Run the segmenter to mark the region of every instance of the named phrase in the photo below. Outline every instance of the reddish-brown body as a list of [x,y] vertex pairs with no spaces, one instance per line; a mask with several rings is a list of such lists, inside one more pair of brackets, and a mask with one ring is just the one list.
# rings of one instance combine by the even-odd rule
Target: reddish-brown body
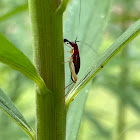
[[[73,64],[70,63],[69,63],[71,66],[72,68],[72,65],[74,65],[74,71],[73,70],[71,69],[71,79],[75,84],[77,80],[77,77],[74,75],[77,74],[75,75],[77,75],[80,69],[80,59],[78,46],[75,39],[75,42],[70,42],[69,40],[65,39],[64,38],[64,43],[70,44],[72,48],[72,53],[71,60]],[[76,74],[73,74],[72,75],[72,70],[73,72],[74,73]],[[75,77],[74,79],[72,78]]]
[[80,69],[80,59],[78,46],[76,42],[77,41],[73,42],[68,41],[70,40],[64,39],[64,42],[68,42],[66,43],[69,44],[73,47],[73,53],[71,57],[72,57],[72,60],[74,64],[75,70],[75,72],[77,75]]
[[75,42],[74,42],[70,42],[70,45],[74,48],[74,52],[72,56],[73,62],[75,67],[75,71],[77,75],[80,69],[80,59],[78,46],[75,40]]

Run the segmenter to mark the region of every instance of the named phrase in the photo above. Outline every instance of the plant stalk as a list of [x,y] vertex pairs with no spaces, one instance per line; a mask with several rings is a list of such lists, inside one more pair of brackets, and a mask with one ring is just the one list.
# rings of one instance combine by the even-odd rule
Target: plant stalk
[[47,86],[53,93],[48,95],[40,95],[36,89],[36,139],[39,140],[65,140],[66,126],[66,115],[65,104],[64,97],[65,99],[64,88],[64,64],[62,63],[64,60],[63,39],[62,24],[62,13],[57,14],[55,11],[57,8],[59,4],[58,0],[29,0],[29,7],[31,19],[32,31],[33,35],[34,55],[35,62],[37,70],[39,74],[42,78]]
[[[121,91],[122,92],[118,93],[123,95],[123,98],[120,98],[118,101],[118,111],[117,130],[116,134],[117,136],[116,140],[125,140],[125,127],[126,113],[126,109],[127,103],[125,98],[126,98],[128,93],[126,92],[127,84],[127,79],[128,71],[127,64],[124,65],[124,63],[122,63],[121,70],[120,79],[121,77],[119,84],[119,89],[121,89]],[[121,55],[122,59],[123,62],[124,57],[125,59],[128,54],[127,53],[127,48],[124,48],[122,51]]]

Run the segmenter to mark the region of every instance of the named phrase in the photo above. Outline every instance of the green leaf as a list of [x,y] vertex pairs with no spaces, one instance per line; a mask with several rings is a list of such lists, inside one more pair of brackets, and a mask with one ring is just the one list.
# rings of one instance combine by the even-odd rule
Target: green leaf
[[[65,13],[68,17],[64,23],[64,38],[66,38],[71,41],[74,41],[71,39],[76,39],[77,36],[79,40],[90,45],[91,47],[95,48],[99,48],[106,26],[107,25],[110,13],[110,8],[112,0],[104,1],[100,2],[99,0],[90,0],[84,1],[86,0],[81,0],[81,1],[80,24],[79,21],[80,1],[80,0],[78,2],[72,1],[71,2],[68,8],[66,13]],[[76,140],[77,138],[80,127],[83,112],[88,94],[89,89],[90,87],[90,84],[84,88],[77,98],[75,98],[69,109],[67,113],[67,118],[66,139],[69,140]],[[82,76],[85,71],[89,66],[92,61],[93,63],[94,57],[93,59],[93,51],[91,51],[89,47],[87,50],[87,46],[81,43],[77,44],[79,45],[81,64],[80,71],[78,75],[78,79]],[[70,82],[71,84],[70,79],[69,80],[67,76],[66,79],[66,84],[67,86]],[[66,70],[70,74],[69,69],[66,65]],[[68,100],[66,98],[66,106]],[[92,56],[92,58],[89,58],[89,56]],[[65,14],[64,17],[65,19]],[[79,79],[77,82],[78,83]]]
[[65,10],[70,0],[62,0],[60,5],[56,11],[58,13],[63,13]]
[[15,8],[15,9],[11,11],[0,17],[0,22],[7,19],[8,18],[15,15],[28,9],[28,3],[25,4],[20,6]]
[[86,73],[81,79],[78,83],[78,85],[71,90],[71,92],[66,100],[66,109],[67,107],[67,110],[70,105],[72,101],[77,95],[82,88],[94,77],[95,77],[95,76],[105,65],[106,64],[107,64],[109,60],[119,52],[121,48],[125,46],[132,40],[140,33],[140,20],[139,20],[134,24],[119,37],[107,50],[103,53],[89,69]]
[[0,35],[0,62],[1,62],[8,65],[14,69],[18,70],[19,71],[26,76],[32,80],[38,85],[40,92],[40,93],[45,94],[47,92],[51,92],[46,86],[44,82],[40,76],[38,74],[34,66],[26,56],[20,51],[10,42],[1,34]]
[[76,140],[77,138],[78,133],[79,131],[82,118],[82,116],[84,109],[86,101],[88,94],[86,93],[89,93],[85,91],[86,90],[86,88],[84,91],[84,92],[81,93],[80,96],[77,97],[74,101],[72,105],[72,107],[71,105],[67,114],[67,120],[66,125],[67,123],[66,133],[67,131],[66,136],[66,140]]
[[34,131],[26,121],[22,114],[20,112],[16,107],[8,96],[6,96],[6,95],[0,88],[0,108],[9,116],[25,131],[31,138],[33,140],[35,140],[35,133]]

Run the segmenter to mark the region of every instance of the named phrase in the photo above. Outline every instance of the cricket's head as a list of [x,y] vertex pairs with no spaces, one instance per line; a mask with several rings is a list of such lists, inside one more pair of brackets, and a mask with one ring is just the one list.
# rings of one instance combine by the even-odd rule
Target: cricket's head
[[65,39],[64,38],[64,43],[70,44],[73,48],[77,47],[77,42],[80,42],[75,40],[75,42],[70,42],[69,40]]
[[66,39],[64,39],[64,43],[70,44],[70,41]]

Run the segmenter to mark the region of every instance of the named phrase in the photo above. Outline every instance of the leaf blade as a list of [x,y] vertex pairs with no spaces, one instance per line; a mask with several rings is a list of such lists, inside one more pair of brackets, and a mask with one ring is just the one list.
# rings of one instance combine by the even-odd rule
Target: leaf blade
[[49,93],[51,92],[46,86],[44,82],[40,76],[38,74],[34,66],[28,58],[20,51],[10,42],[0,33],[0,62],[1,62],[8,65],[14,69],[17,70],[26,76],[30,79],[34,81],[38,86],[42,94]]
[[108,63],[109,60],[119,52],[121,48],[125,46],[139,34],[140,34],[140,19],[134,24],[119,37],[106,51],[102,54],[90,68],[86,73],[81,79],[78,84],[77,87],[73,88],[71,91],[71,92],[66,100],[66,108],[68,109],[72,101],[77,95],[82,88],[99,72],[104,66],[104,65]]
[[[107,1],[109,2],[103,1],[101,4],[101,2],[97,0],[87,1],[81,0],[81,4],[79,2],[78,7],[74,7],[71,11],[75,14],[68,19],[72,19],[67,23],[63,25],[66,29],[66,34],[64,31],[64,36],[69,39],[78,37],[78,40],[80,40],[86,44],[86,42],[93,48],[94,46],[94,49],[100,46],[104,31],[108,22],[110,13],[110,8],[112,1],[112,0]],[[80,126],[82,120],[82,116],[84,109],[86,101],[88,95],[88,91],[90,87],[90,83],[82,92],[73,102],[70,107],[70,110],[68,110],[67,115],[67,120],[66,139],[69,140],[76,140],[79,132]],[[83,45],[79,44],[78,43],[79,47],[81,63],[80,72],[77,77],[79,77],[84,73],[87,68],[87,61],[85,55],[85,52],[88,56],[88,52],[86,46],[84,51],[84,49]],[[77,14],[79,18],[79,16],[79,5],[81,5],[81,10],[80,17],[81,15],[80,22],[79,24],[79,21],[73,21],[77,18]],[[84,12],[83,12],[85,9],[86,16],[82,16]],[[67,29],[69,28],[70,32],[69,34]],[[91,60],[87,60],[93,62],[92,58]],[[91,38],[95,38],[92,40],[91,42]],[[84,56],[83,60],[81,56]],[[78,25],[79,27],[76,26]]]
[[15,15],[19,13],[27,10],[28,8],[28,3],[27,3],[25,4],[24,4],[15,8],[15,9],[11,11],[0,17],[0,22],[1,22],[9,18],[10,17]]
[[35,133],[34,131],[26,121],[22,114],[20,112],[16,107],[8,96],[6,96],[6,95],[0,88],[0,108],[9,116],[28,134],[33,140],[35,139]]

